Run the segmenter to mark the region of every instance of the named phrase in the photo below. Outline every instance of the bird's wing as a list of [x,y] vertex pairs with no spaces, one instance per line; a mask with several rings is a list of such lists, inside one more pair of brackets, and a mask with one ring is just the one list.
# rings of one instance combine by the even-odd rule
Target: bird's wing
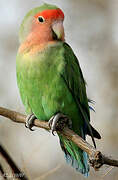
[[61,75],[61,76],[65,82],[75,101],[82,115],[86,125],[89,130],[90,133],[89,134],[91,135],[94,146],[96,147],[92,130],[90,123],[89,124],[90,119],[90,115],[88,101],[86,93],[86,85],[81,69],[78,61],[75,55],[74,54],[73,50],[71,48],[68,44],[64,43],[63,45],[64,49],[64,53],[65,67],[64,71]]

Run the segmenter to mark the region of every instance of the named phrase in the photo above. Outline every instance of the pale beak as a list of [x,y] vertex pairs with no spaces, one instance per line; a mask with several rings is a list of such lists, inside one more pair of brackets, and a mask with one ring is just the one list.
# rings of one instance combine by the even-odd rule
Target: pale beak
[[56,40],[60,40],[64,41],[64,32],[63,21],[55,21],[52,25],[53,38]]

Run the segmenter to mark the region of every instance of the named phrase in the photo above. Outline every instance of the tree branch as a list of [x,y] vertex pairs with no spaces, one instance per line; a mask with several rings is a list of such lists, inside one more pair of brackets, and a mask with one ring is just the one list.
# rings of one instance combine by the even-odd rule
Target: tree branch
[[[71,130],[69,128],[65,127],[62,131],[58,132],[60,133],[68,139],[72,141],[79,147],[89,155],[89,161],[92,167],[96,170],[98,170],[101,166],[105,164],[110,166],[114,166],[118,167],[118,160],[114,160],[113,158],[109,157],[108,157],[104,155],[99,151],[92,146]],[[26,119],[26,115],[24,115],[18,112],[14,111],[1,107],[0,108],[0,115],[8,118],[15,122],[20,123],[25,123]],[[35,119],[34,124],[34,126],[46,129],[46,130],[50,130],[48,123],[48,122]]]
[[2,148],[4,147],[0,144],[0,155],[4,158],[6,162],[9,166],[11,168],[12,172],[13,173],[9,174],[5,172],[4,171],[2,167],[2,165],[0,165],[0,171],[4,179],[9,179],[9,176],[13,176],[11,177],[14,178],[16,179],[16,178],[20,180],[28,180],[28,179],[25,174],[25,173],[21,171],[19,167],[17,166],[8,153],[5,149],[6,148]]

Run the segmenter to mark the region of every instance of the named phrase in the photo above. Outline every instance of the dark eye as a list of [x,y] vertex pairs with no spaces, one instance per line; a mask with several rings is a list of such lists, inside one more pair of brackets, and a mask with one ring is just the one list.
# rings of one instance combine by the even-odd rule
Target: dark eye
[[38,19],[39,22],[43,23],[45,20],[42,16],[39,16]]

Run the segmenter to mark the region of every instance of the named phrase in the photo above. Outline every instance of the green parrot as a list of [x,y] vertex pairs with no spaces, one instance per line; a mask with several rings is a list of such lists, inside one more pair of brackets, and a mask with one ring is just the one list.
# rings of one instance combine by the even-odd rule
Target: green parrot
[[[94,136],[99,139],[101,138],[99,134],[90,124],[90,115],[88,101],[89,101],[86,94],[86,85],[78,60],[70,46],[65,42],[63,22],[64,18],[64,14],[61,9],[54,5],[44,4],[41,6],[33,9],[25,16],[20,28],[19,34],[20,44],[17,55],[16,59],[16,63],[17,81],[22,101],[25,107],[26,113],[28,114],[26,122],[26,126],[31,129],[34,118],[37,118],[45,121],[49,121],[51,128],[52,132],[56,130],[56,126],[61,122],[62,118],[69,119],[68,126],[76,133],[84,139],[85,139],[87,134],[91,136],[95,146]],[[59,138],[61,147],[65,155],[66,161],[74,167],[77,171],[81,172],[84,176],[88,176],[89,174],[88,155],[83,151],[75,144],[59,133],[58,134]]]

